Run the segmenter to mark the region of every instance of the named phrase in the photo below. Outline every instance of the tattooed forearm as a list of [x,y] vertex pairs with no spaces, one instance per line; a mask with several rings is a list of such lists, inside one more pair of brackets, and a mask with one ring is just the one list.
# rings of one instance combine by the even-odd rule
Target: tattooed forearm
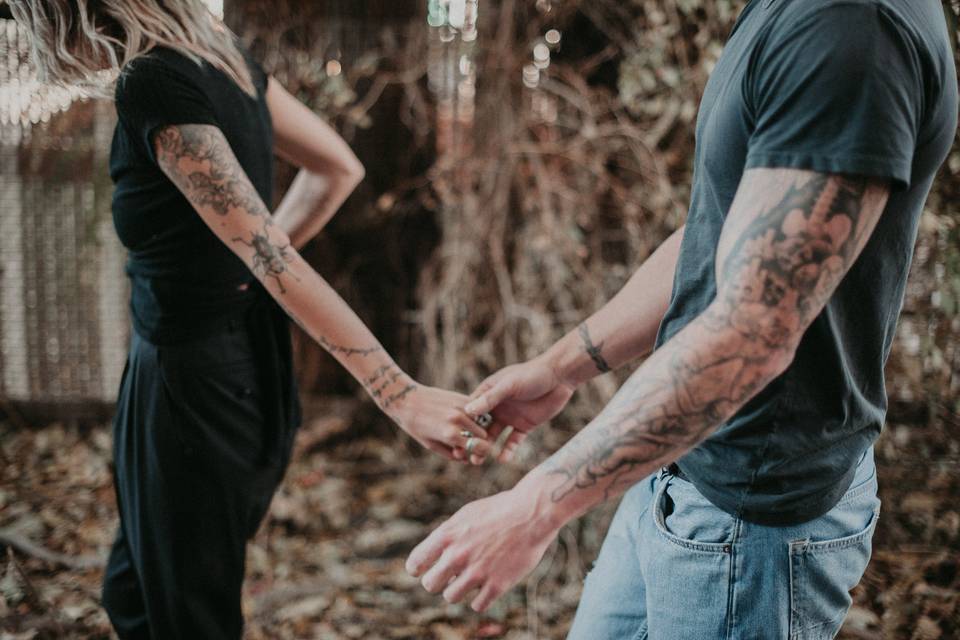
[[588,328],[585,322],[578,327],[578,332],[584,344],[585,351],[589,356],[598,370],[603,373],[609,372],[611,368],[603,357],[602,354],[603,341],[598,344],[594,345],[591,339]]
[[223,139],[216,128],[204,125],[183,125],[163,128],[156,135],[157,158],[160,165],[174,168],[175,182],[189,200],[197,206],[207,206],[222,217],[235,209],[253,215],[267,214],[263,201],[235,161],[228,156]]
[[320,336],[318,339],[322,346],[329,352],[334,355],[341,354],[347,356],[357,355],[364,357],[384,351],[382,347],[377,345],[367,347],[347,346],[336,344],[332,342],[323,336]]
[[270,277],[274,279],[282,294],[286,292],[281,276],[288,273],[287,264],[293,260],[289,253],[290,248],[289,244],[281,246],[270,240],[268,228],[270,224],[269,219],[265,219],[263,232],[251,231],[251,241],[236,236],[233,241],[246,245],[253,250],[252,267],[253,273],[262,279]]
[[411,379],[400,371],[362,322],[318,274],[310,268],[291,245],[290,239],[274,220],[239,163],[223,133],[217,127],[209,125],[178,125],[162,128],[153,139],[158,166],[192,204],[203,221],[218,238],[246,263],[280,307],[311,337],[316,340],[341,362],[355,378],[361,381],[381,408],[397,405],[417,389]]
[[396,364],[391,362],[377,368],[372,374],[361,381],[364,387],[377,404],[385,411],[400,402],[417,389],[417,385],[409,380],[409,379]]
[[386,398],[383,403],[383,408],[385,410],[400,402],[410,394],[414,392],[417,388],[416,383],[409,383],[397,392],[393,393]]
[[[788,367],[802,334],[822,309],[867,240],[885,204],[888,188],[864,180],[786,170],[779,176],[780,196],[759,212],[751,212],[750,204],[734,205],[724,229],[717,260],[718,294],[709,308],[652,355],[630,379],[595,421],[546,462],[545,471],[562,479],[552,490],[552,499],[559,502],[578,492],[598,493],[603,498],[618,492],[696,445]],[[769,201],[770,180],[755,176],[743,184],[738,200]],[[585,331],[580,331],[589,352],[593,348]]]
[[391,363],[380,367],[361,382],[373,399],[379,403],[385,391],[405,375],[396,364]]

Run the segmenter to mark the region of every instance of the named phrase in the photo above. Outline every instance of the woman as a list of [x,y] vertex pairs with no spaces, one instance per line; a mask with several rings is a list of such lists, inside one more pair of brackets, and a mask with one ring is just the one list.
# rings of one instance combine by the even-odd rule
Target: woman
[[[363,168],[342,139],[252,62],[200,0],[13,0],[12,13],[31,32],[34,60],[43,77],[56,82],[85,82],[102,70],[119,72],[115,95],[118,118],[109,167],[116,186],[112,208],[116,230],[128,253],[134,330],[114,424],[115,484],[121,522],[104,580],[103,603],[120,638],[187,639],[239,638],[243,629],[240,605],[246,542],[260,523],[287,464],[300,416],[291,366],[288,314],[362,383],[381,409],[423,446],[448,457],[480,462],[490,449],[483,429],[462,411],[464,396],[420,385],[399,368],[355,314],[296,251],[325,224],[363,176]],[[303,168],[273,217],[270,213],[273,153]]]

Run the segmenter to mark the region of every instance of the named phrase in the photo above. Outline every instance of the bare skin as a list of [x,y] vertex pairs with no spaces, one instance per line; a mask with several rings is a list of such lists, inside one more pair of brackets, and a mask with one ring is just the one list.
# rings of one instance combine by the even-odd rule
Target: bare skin
[[482,382],[471,396],[467,411],[492,412],[498,420],[490,430],[491,438],[496,439],[505,424],[513,429],[500,455],[501,461],[510,458],[532,429],[556,416],[564,408],[578,386],[598,375],[617,368],[652,351],[660,323],[668,307],[676,264],[684,229],[680,227],[642,264],[619,292],[602,308],[540,356],[528,362],[505,367]]
[[[534,568],[562,525],[612,497],[697,445],[789,366],[803,334],[823,308],[869,238],[887,202],[890,187],[870,180],[789,169],[755,169],[746,171],[722,231],[716,258],[717,296],[707,309],[647,359],[623,386],[605,409],[572,440],[508,491],[466,505],[411,552],[406,568],[421,579],[425,588],[455,602],[478,590],[470,605],[480,612]],[[478,394],[467,410],[491,409],[506,401],[522,406],[522,384],[494,385]],[[604,354],[595,337],[584,343],[582,361],[594,363]],[[540,365],[554,380],[566,380],[565,372]]]
[[[424,447],[452,459],[454,450],[466,446],[467,433],[476,438],[473,461],[480,462],[489,450],[485,434],[463,410],[466,397],[456,393],[420,385],[400,369],[362,322],[331,287],[307,264],[292,245],[290,237],[273,219],[218,128],[210,125],[178,125],[164,128],[155,133],[154,143],[159,166],[192,204],[208,227],[243,260],[272,296],[307,333],[326,349],[361,383],[381,409]],[[298,225],[311,231],[315,225]]]
[[275,79],[269,78],[266,98],[272,120],[276,155],[301,169],[274,213],[273,220],[290,238],[291,246],[299,250],[321,231],[364,177],[364,168],[345,141],[326,123],[290,94]]

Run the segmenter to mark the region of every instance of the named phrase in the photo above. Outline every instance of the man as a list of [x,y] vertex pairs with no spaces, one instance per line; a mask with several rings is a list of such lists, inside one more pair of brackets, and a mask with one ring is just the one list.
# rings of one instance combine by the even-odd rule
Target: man
[[[872,453],[886,410],[883,370],[895,329],[923,203],[954,138],[957,116],[956,71],[939,0],[751,0],[744,9],[704,92],[697,127],[694,186],[687,224],[663,244],[608,304],[541,356],[498,372],[481,385],[466,408],[473,415],[492,410],[500,422],[515,426],[508,454],[530,429],[556,415],[583,381],[655,349],[599,415],[564,447],[508,491],[465,506],[413,551],[406,566],[430,590],[455,603],[478,589],[471,606],[480,612],[535,567],[563,524],[627,490],[587,584],[570,636],[576,640],[759,638],[832,638],[839,629],[868,560],[879,507]],[[674,273],[672,292],[664,283]]]

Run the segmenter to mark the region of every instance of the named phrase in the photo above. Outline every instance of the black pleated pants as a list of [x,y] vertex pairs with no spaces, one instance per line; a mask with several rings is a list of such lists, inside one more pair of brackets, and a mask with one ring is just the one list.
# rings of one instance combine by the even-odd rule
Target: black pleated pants
[[[292,416],[284,396],[293,393],[289,362],[289,329],[275,317],[259,324],[237,317],[210,337],[161,347],[134,334],[120,392],[114,427],[115,486],[121,524],[109,558],[103,586],[103,604],[120,639],[185,640],[238,640],[242,634],[241,594],[246,544],[258,528],[289,461],[294,432],[299,421],[298,405]],[[273,330],[288,332],[278,346]]]

